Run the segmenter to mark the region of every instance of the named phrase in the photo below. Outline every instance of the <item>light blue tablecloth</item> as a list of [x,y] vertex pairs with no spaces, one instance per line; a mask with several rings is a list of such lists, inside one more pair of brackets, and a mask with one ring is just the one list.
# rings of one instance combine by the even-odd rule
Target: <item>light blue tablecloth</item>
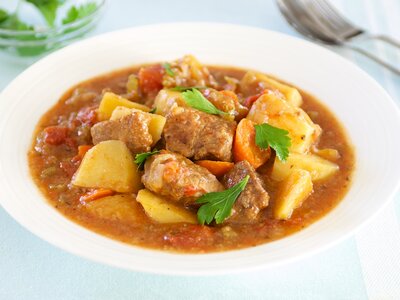
[[[130,272],[87,261],[56,248],[41,240],[24,229],[0,207],[0,299],[186,299],[394,299],[400,299],[400,260],[400,239],[399,235],[400,199],[399,194],[391,206],[372,224],[354,237],[324,252],[305,260],[271,270],[236,275],[209,277],[173,277]],[[282,32],[292,35],[297,35],[284,21],[272,0],[222,0],[184,1],[174,0],[166,1],[110,0],[107,12],[95,33],[99,33],[126,27],[167,21],[215,21],[257,26]],[[400,39],[400,0],[394,0],[354,0],[350,1],[336,0],[335,4],[355,22],[373,31],[390,33]],[[385,87],[396,101],[400,104],[400,79],[359,56],[342,51],[340,52],[362,66]],[[16,63],[0,60],[0,90],[25,68]],[[374,48],[399,65],[399,59],[385,48]],[[388,220],[393,222],[392,230],[388,233]]]

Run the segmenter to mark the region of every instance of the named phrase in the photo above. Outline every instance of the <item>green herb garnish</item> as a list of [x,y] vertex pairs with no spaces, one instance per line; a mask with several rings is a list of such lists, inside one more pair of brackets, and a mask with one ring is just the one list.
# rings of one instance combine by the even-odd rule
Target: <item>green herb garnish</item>
[[138,165],[138,169],[143,169],[146,159],[155,154],[159,153],[161,151],[156,149],[155,150],[148,152],[147,152],[136,154],[135,159],[135,163]]
[[168,75],[171,76],[175,76],[175,74],[171,68],[171,67],[170,63],[165,63],[164,62],[163,67]]
[[262,149],[266,149],[270,147],[275,150],[278,157],[281,161],[285,161],[289,154],[289,148],[291,145],[291,140],[288,134],[290,133],[286,130],[275,127],[265,123],[263,124],[254,126],[256,132],[255,139],[256,144]]
[[248,175],[238,183],[232,187],[224,191],[220,192],[212,192],[204,195],[195,201],[197,204],[203,204],[200,208],[197,213],[198,220],[200,224],[204,225],[205,223],[209,224],[215,219],[216,223],[219,224],[223,222],[226,218],[230,216],[232,208],[235,202],[241,193],[245,188],[247,184],[249,179],[249,175]]
[[181,86],[177,86],[172,88],[169,90],[182,92],[187,91],[193,89],[205,89],[208,87],[202,86],[187,87]]
[[25,0],[28,2],[32,4],[37,7],[42,14],[46,21],[50,26],[53,26],[55,21],[58,7],[62,5],[65,1],[66,0]]
[[62,24],[68,24],[72,23],[77,20],[81,19],[91,14],[96,11],[98,5],[94,2],[88,2],[90,3],[83,4],[79,6],[72,6],[68,11],[66,17],[62,20]]
[[156,107],[152,108],[149,112],[149,113],[154,114],[155,114],[155,113],[157,110],[157,108]]
[[1,9],[0,10],[0,23],[1,23],[6,20],[9,16],[7,12]]
[[217,115],[225,115],[226,113],[218,109],[209,101],[195,88],[191,88],[191,90],[188,90],[182,93],[183,98],[188,105],[196,109],[210,114]]
[[[13,36],[12,38],[21,41],[44,41],[49,37],[38,32],[34,32],[35,27],[21,21],[18,15],[18,10],[12,14],[0,9],[0,28],[19,31],[33,31]],[[50,28],[54,28],[56,25],[58,9],[67,1],[65,0],[25,0],[23,1],[34,6],[41,14]],[[87,16],[94,12],[98,7],[95,2],[91,2],[78,6],[72,6],[68,11],[66,17],[60,22],[63,24],[68,24],[78,20]],[[58,46],[47,44],[45,42],[32,46],[16,46],[15,49],[21,56],[36,56],[56,47]],[[66,34],[73,31],[77,31],[81,28],[87,25],[89,21],[70,28],[69,28],[61,33]],[[10,38],[5,36],[2,38]],[[24,0],[18,0],[21,2]]]

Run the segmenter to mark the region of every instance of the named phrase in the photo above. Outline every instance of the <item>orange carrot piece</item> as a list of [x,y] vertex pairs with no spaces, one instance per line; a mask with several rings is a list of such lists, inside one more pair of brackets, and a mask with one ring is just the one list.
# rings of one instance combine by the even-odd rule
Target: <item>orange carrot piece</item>
[[78,154],[74,156],[71,160],[74,163],[80,163],[82,160],[87,151],[91,149],[94,146],[90,145],[82,145],[78,146]]
[[270,157],[271,153],[270,148],[266,149],[262,149],[257,146],[255,142],[255,133],[254,122],[248,119],[242,119],[239,123],[237,127],[233,145],[233,154],[235,162],[246,160],[255,168],[257,168],[267,162]]
[[87,151],[91,149],[94,146],[90,145],[81,145],[79,146],[78,147],[78,155],[82,158],[83,158]]
[[91,191],[88,192],[80,197],[80,202],[82,203],[86,203],[92,201],[109,196],[115,195],[114,194],[115,192],[111,190],[107,189],[99,188],[100,189],[95,189]]
[[217,161],[205,160],[200,160],[195,163],[207,169],[213,174],[218,177],[223,175],[229,171],[233,168],[234,164],[230,162]]

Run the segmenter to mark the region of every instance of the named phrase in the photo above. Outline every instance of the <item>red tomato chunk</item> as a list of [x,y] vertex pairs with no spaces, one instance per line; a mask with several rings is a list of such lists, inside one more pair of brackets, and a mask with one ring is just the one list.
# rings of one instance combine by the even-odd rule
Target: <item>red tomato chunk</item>
[[60,145],[64,143],[68,137],[69,133],[69,129],[66,127],[51,126],[44,129],[45,136],[44,139],[45,143],[52,145]]
[[198,225],[187,225],[189,226],[182,227],[179,232],[168,233],[164,235],[164,241],[167,241],[170,245],[174,247],[185,248],[200,248],[209,245],[213,244],[214,236],[214,231],[210,227]]
[[164,73],[164,68],[160,65],[152,65],[154,66],[142,67],[140,70],[138,75],[140,88],[144,94],[149,94],[156,93],[163,88],[162,81]]

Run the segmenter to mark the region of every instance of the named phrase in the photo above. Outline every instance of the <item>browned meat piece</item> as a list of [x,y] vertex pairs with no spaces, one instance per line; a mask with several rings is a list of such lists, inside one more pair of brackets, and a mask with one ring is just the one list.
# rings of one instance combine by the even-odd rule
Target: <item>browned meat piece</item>
[[208,114],[194,109],[181,107],[174,107],[168,116],[164,129],[164,135],[166,142],[166,146],[167,150],[177,152],[189,158],[197,160],[206,159],[224,161],[232,161],[232,148],[233,138],[236,127],[236,122],[229,121],[217,116]]
[[133,112],[132,114],[116,120],[103,121],[94,125],[91,129],[92,140],[95,145],[103,141],[110,140],[120,140],[126,143],[126,144],[133,154],[150,151],[153,140],[148,127],[150,117],[140,112]]
[[248,108],[240,104],[238,98],[236,94],[230,91],[225,90],[221,91],[218,91],[214,89],[209,88],[203,90],[203,93],[206,98],[219,109],[230,114],[234,120],[240,120],[246,116],[248,112]]
[[215,176],[206,169],[193,163],[193,162],[179,154],[169,152],[165,150],[152,156],[145,162],[145,172],[142,177],[142,181],[146,188],[156,193],[167,197],[172,200],[186,204],[192,203],[198,198],[206,193],[224,190],[222,184],[217,180]]
[[247,161],[242,161],[234,165],[232,170],[227,173],[223,178],[223,182],[226,188],[229,188],[240,182],[246,175],[250,176],[249,180],[244,190],[240,195],[233,206],[231,216],[225,221],[233,223],[252,223],[256,220],[260,210],[268,206],[269,200],[269,196],[267,192],[264,188],[263,183],[254,169]]

